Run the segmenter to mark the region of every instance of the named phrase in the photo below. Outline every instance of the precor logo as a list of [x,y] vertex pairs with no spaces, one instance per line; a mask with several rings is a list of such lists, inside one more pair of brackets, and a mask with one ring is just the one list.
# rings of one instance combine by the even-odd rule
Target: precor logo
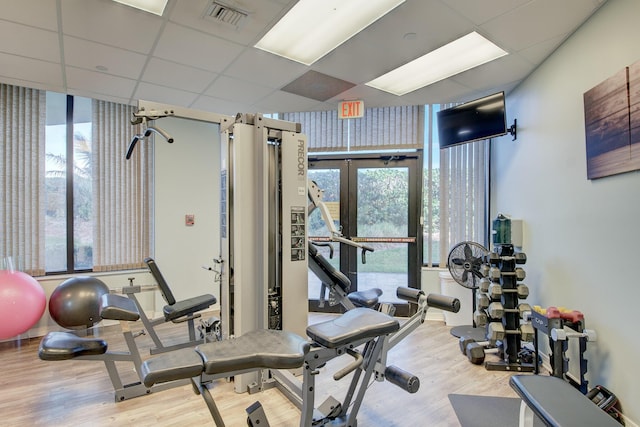
[[298,163],[297,168],[298,172],[298,176],[303,178],[305,174],[305,161],[306,161],[305,157],[304,140],[300,139],[298,141]]

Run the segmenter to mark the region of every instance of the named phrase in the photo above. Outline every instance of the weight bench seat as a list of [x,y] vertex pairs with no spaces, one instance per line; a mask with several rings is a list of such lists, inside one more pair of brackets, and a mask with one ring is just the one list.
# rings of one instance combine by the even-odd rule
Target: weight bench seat
[[217,302],[216,297],[210,294],[206,294],[178,301],[177,301],[172,305],[165,305],[163,309],[164,316],[166,321],[173,321],[182,317],[190,315],[196,312],[204,310],[215,304]]
[[41,341],[39,346],[38,355],[41,360],[50,361],[67,360],[81,356],[100,355],[106,353],[107,349],[107,343],[104,339],[78,337],[77,335],[67,332],[49,332]]
[[257,369],[289,369],[301,367],[310,348],[310,342],[297,335],[289,332],[277,330],[256,330],[236,338],[222,341],[218,341],[200,345],[195,348],[187,348],[170,352],[143,362],[141,369],[144,384],[149,387],[157,383],[195,377],[203,373],[209,375],[239,372]]
[[523,401],[547,426],[556,427],[570,427],[574,426],[589,427],[620,427],[619,423],[574,387],[565,380],[552,376],[530,375],[515,375],[510,378],[510,384]]
[[347,295],[348,299],[355,305],[359,307],[371,308],[375,307],[378,302],[379,297],[383,294],[382,290],[378,288],[367,289],[367,290],[352,292]]
[[392,333],[398,330],[400,326],[398,321],[392,317],[381,312],[366,308],[358,307],[349,311],[334,319],[309,326],[306,331],[308,336],[316,342],[325,347],[330,348],[336,348],[359,340],[371,338]]

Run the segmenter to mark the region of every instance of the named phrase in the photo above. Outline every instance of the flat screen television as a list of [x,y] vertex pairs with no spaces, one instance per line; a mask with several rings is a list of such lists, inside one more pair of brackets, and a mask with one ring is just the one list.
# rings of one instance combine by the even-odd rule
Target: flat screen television
[[459,105],[448,109],[439,111],[437,115],[437,122],[440,148],[446,148],[454,145],[501,136],[507,134],[504,91],[495,94]]

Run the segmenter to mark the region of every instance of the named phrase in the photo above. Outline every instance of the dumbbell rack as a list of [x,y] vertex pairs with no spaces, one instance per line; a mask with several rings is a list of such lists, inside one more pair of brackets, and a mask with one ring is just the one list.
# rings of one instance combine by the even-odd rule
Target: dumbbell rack
[[528,296],[528,288],[523,283],[517,283],[525,278],[524,270],[516,265],[526,264],[526,255],[522,252],[515,254],[513,244],[501,244],[495,246],[494,251],[489,254],[489,267],[490,291],[486,294],[491,302],[500,302],[502,309],[502,317],[497,317],[498,310],[486,309],[488,321],[486,328],[488,340],[493,341],[500,340],[502,344],[501,361],[485,361],[485,369],[490,370],[533,372],[535,367],[533,363],[527,363],[522,360],[520,354],[522,341],[534,341],[534,330],[530,322],[521,323],[521,319],[527,311],[531,311],[527,304],[519,303]]
[[[540,332],[548,336],[550,354],[549,358],[551,369],[551,375],[567,380],[584,394],[588,392],[588,382],[585,377],[587,370],[587,361],[584,355],[587,348],[587,340],[584,336],[579,338],[579,360],[580,378],[576,380],[567,374],[569,366],[569,359],[565,356],[568,349],[568,340],[552,340],[552,329],[562,330],[567,327],[579,333],[585,331],[584,317],[580,314],[580,316],[565,316],[557,310],[548,309],[543,312],[536,310],[532,310],[532,323],[535,331],[534,338],[534,351],[535,359],[537,359],[539,354],[539,340],[538,333]],[[537,365],[534,373],[539,374]]]

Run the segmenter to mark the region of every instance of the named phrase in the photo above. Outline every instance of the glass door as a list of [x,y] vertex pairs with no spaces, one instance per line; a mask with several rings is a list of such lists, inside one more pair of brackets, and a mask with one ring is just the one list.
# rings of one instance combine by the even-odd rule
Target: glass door
[[[332,243],[334,257],[330,258],[330,247],[319,247],[320,251],[351,280],[351,291],[379,288],[383,291],[381,301],[395,304],[399,313],[408,311],[406,305],[395,296],[397,286],[420,287],[421,231],[419,220],[420,193],[419,158],[417,154],[413,156],[395,156],[322,160],[310,160],[309,176],[324,192],[324,201],[328,206],[337,228],[346,237],[374,249],[362,256],[362,250],[345,244]],[[329,232],[316,211],[310,217],[309,236],[312,241],[328,240]],[[310,308],[316,311],[321,282],[311,273],[309,277]]]

